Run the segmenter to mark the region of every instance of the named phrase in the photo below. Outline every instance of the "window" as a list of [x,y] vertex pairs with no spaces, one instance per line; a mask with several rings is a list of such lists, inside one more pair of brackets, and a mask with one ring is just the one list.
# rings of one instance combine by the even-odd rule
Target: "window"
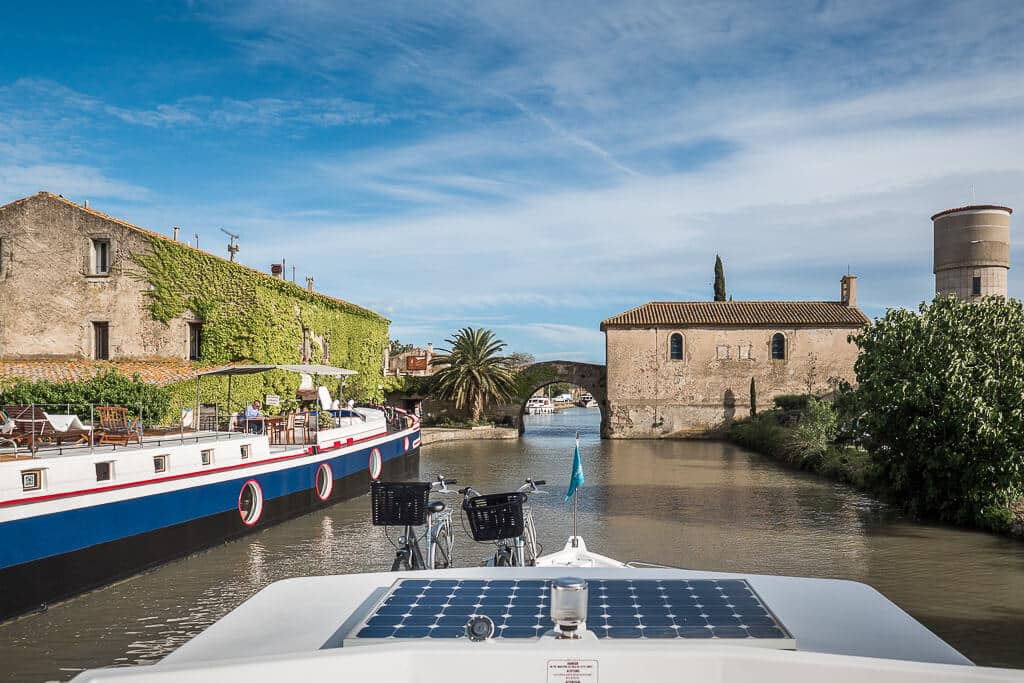
[[751,345],[740,345],[738,348],[738,358],[741,360],[751,360]]
[[95,463],[96,482],[109,481],[112,477],[112,467],[110,462]]
[[201,461],[203,466],[207,466],[211,464],[213,459],[213,452],[212,448],[207,450],[201,450]]
[[771,356],[773,360],[784,360],[786,357],[786,339],[782,333],[775,333],[771,339]]
[[717,359],[729,359],[730,355],[730,347],[727,345],[717,345]]
[[240,446],[241,459],[248,459],[250,454],[250,445],[246,444]]
[[671,335],[670,340],[670,360],[683,360],[683,338],[681,334],[676,333]]
[[110,271],[110,243],[109,239],[92,239],[92,274],[97,275],[107,275]]
[[23,491],[31,491],[40,490],[42,487],[42,470],[37,469],[33,470],[21,471]]
[[94,358],[98,360],[109,360],[109,322],[93,322],[94,352]]
[[972,278],[972,296],[981,296],[981,276],[976,276]]
[[167,471],[167,455],[159,455],[153,457],[154,471],[156,473],[162,473]]
[[189,360],[195,361],[200,360],[200,355],[202,336],[202,323],[188,323],[188,329],[189,339],[188,356]]

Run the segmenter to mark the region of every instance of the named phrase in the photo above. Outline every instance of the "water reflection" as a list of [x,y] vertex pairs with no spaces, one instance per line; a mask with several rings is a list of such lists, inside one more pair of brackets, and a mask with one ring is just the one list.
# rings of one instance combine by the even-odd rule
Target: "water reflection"
[[[710,442],[600,441],[598,410],[575,409],[551,416],[531,416],[526,435],[519,441],[464,442],[426,447],[420,466],[423,479],[442,473],[486,492],[515,488],[528,476],[548,479],[550,495],[530,498],[546,550],[561,548],[571,529],[570,504],[563,501],[570,470],[574,431],[580,430],[586,480],[579,497],[580,531],[594,550],[617,557],[695,568],[845,578],[868,582],[979,664],[1024,666],[1024,544],[974,532],[912,523],[860,493],[789,470],[730,445]],[[80,668],[157,661],[269,583],[293,576],[387,570],[394,554],[381,529],[370,525],[368,497],[361,497],[210,550],[0,628],[0,668],[9,680],[69,679]],[[471,566],[493,551],[487,544],[476,544],[460,531],[457,517],[456,563]],[[458,496],[446,501],[457,507]]]

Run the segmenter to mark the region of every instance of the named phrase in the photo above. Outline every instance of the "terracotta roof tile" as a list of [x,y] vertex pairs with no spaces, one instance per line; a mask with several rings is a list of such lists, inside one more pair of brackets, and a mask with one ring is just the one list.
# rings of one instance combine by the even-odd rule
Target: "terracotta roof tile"
[[984,204],[986,205],[966,205],[941,211],[931,216],[931,220],[951,214],[963,211],[977,211],[992,210],[1005,211],[1012,214],[1013,210],[1009,207],[998,205]]
[[838,302],[828,301],[751,301],[729,302],[697,301],[693,302],[651,302],[604,320],[601,325],[602,331],[607,327],[644,327],[658,325],[692,326],[697,325],[752,326],[775,325],[860,326],[871,322],[858,308]]
[[87,380],[104,370],[115,369],[121,374],[130,377],[137,373],[144,382],[159,385],[165,385],[193,378],[197,372],[219,366],[198,365],[184,360],[165,359],[113,361],[99,361],[84,359],[53,358],[55,359],[12,359],[0,360],[0,378],[7,379],[21,378],[30,381],[48,380],[56,382],[69,382]]

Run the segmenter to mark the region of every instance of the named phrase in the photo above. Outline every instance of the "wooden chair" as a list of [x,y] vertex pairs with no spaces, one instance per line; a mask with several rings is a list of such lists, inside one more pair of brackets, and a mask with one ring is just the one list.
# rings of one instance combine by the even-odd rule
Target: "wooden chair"
[[[301,412],[293,415],[292,425],[290,430],[291,438],[291,443],[305,443],[306,433],[308,426],[309,416],[309,412]],[[296,441],[296,434],[298,434],[302,441]]]
[[141,444],[141,430],[138,418],[129,421],[127,408],[118,406],[96,406],[95,413],[99,422],[99,430],[101,434],[98,441],[99,444],[110,444],[127,446],[131,440]]
[[272,427],[271,442],[277,444],[282,444],[291,442],[286,437],[289,433],[294,437],[295,419],[295,413],[288,413],[283,420],[273,422]]

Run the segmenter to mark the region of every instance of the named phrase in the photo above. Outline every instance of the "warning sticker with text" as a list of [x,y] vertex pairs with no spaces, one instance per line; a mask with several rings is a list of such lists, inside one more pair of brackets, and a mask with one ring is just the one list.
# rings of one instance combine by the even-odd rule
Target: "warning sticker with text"
[[547,670],[547,683],[598,683],[598,660],[559,659],[548,661]]

